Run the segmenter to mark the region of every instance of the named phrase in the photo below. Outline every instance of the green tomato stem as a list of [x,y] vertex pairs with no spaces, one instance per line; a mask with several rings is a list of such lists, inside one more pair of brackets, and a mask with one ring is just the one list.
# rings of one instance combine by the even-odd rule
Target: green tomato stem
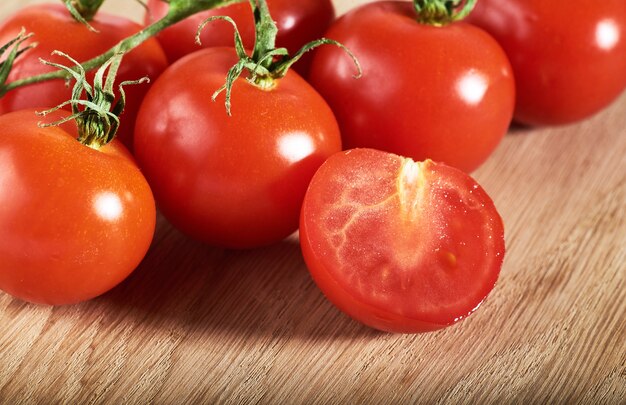
[[[105,0],[63,0],[66,5],[74,17],[80,22],[86,23],[89,21],[91,21]],[[78,16],[74,14],[73,10],[77,12]]]
[[419,23],[436,26],[443,26],[463,19],[469,15],[473,9],[477,0],[413,0],[413,4],[418,17],[417,19]]
[[95,75],[93,86],[87,81],[86,72],[79,63],[68,55],[61,52],[56,51],[52,54],[63,56],[75,65],[75,70],[65,65],[42,60],[43,63],[67,71],[76,81],[72,91],[72,98],[49,110],[38,112],[41,117],[58,110],[68,105],[72,107],[72,114],[60,120],[47,124],[39,124],[43,127],[57,125],[72,120],[76,121],[78,132],[78,140],[86,146],[97,149],[110,142],[115,136],[120,124],[119,117],[123,111],[125,104],[125,93],[123,87],[129,84],[138,84],[148,81],[147,77],[135,81],[123,82],[118,85],[119,97],[116,102],[116,97],[114,85],[123,54],[116,54],[99,68]]
[[[241,2],[245,0],[170,0],[168,12],[163,18],[146,27],[142,30],[131,36],[121,41],[105,53],[104,53],[81,64],[87,72],[97,68],[109,60],[115,55],[120,53],[124,54],[135,48],[151,37],[157,34],[164,29],[192,15],[205,10]],[[0,97],[12,90],[20,87],[53,79],[67,79],[72,76],[65,70],[60,69],[53,72],[42,74],[21,79],[8,83],[0,88]]]
[[265,0],[249,0],[253,11],[255,22],[255,30],[256,38],[252,56],[252,60],[258,62],[262,66],[269,69],[273,61],[271,57],[265,57],[270,53],[276,49],[276,39],[278,32],[278,28],[271,15]]
[[248,55],[245,50],[235,22],[228,17],[211,17],[201,24],[196,36],[196,41],[199,42],[200,32],[207,23],[219,19],[225,20],[233,25],[235,33],[235,47],[239,60],[228,72],[225,83],[213,95],[214,102],[221,92],[225,90],[225,105],[227,114],[231,116],[231,94],[234,83],[244,71],[250,72],[247,80],[251,83],[264,90],[273,89],[276,85],[275,81],[285,76],[292,65],[296,62],[307,52],[321,45],[329,44],[339,46],[353,59],[357,72],[354,77],[358,79],[361,75],[361,67],[355,56],[344,46],[336,41],[324,38],[305,44],[294,56],[290,56],[286,48],[276,48],[276,39],[278,32],[278,28],[270,14],[266,0],[249,0],[254,16],[256,37],[252,55]]

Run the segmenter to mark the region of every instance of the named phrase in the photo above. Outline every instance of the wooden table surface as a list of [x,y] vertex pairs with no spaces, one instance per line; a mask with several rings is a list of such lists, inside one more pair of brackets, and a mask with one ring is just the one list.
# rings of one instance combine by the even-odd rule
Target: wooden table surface
[[[211,248],[185,238],[160,217],[154,243],[143,263],[127,281],[103,296],[80,305],[61,307],[29,305],[0,292],[0,403],[335,403],[581,403],[626,404],[626,93],[609,108],[585,122],[563,127],[527,130],[512,129],[491,159],[474,174],[493,198],[506,224],[507,254],[498,285],[479,310],[465,321],[438,332],[415,335],[384,334],[364,327],[336,310],[314,285],[302,260],[296,235],[270,248],[243,252]],[[108,0],[104,8],[137,17],[142,9],[131,0]],[[0,6],[0,17],[31,1],[3,0]],[[337,1],[340,13],[365,0]]]

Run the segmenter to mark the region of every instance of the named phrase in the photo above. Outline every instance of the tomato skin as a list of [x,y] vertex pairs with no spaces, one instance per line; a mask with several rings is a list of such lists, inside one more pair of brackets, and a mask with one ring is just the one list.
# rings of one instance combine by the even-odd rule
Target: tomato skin
[[[37,47],[30,50],[17,59],[7,82],[55,70],[57,69],[41,64],[40,59],[67,65],[72,63],[64,57],[51,55],[52,50],[59,50],[82,62],[97,56],[107,51],[120,41],[140,30],[141,26],[125,18],[100,12],[90,24],[100,32],[94,33],[72,18],[63,4],[42,4],[22,8],[0,26],[0,43],[5,43],[17,36],[23,26],[27,32],[35,33],[30,41],[38,43]],[[0,99],[0,114],[30,108],[50,108],[70,99],[72,87],[66,86],[63,80],[53,80],[19,88],[9,92]],[[167,66],[167,59],[158,42],[153,39],[149,39],[124,57],[118,72],[116,83],[148,77],[153,81]],[[149,87],[149,83],[125,86],[127,101],[117,136],[127,147],[132,146],[132,135],[136,115],[141,102]],[[88,75],[88,82],[93,83],[93,72]]]
[[[204,27],[201,36],[201,47],[195,43],[195,36],[200,24],[209,17],[226,15],[231,17],[236,23],[241,34],[244,46],[249,49],[253,48],[255,36],[255,31],[252,12],[249,2],[244,2],[214,9],[198,13],[162,31],[157,37],[167,54],[169,61],[173,62],[188,54],[203,48],[214,47],[234,47],[233,27],[225,21],[214,21]],[[304,44],[322,37],[324,33],[335,19],[335,11],[331,0],[267,0],[268,6],[278,27],[277,46],[287,48],[291,54],[297,52]],[[168,4],[161,0],[148,0],[145,19],[146,24],[159,19],[166,15],[168,8]],[[308,72],[313,55],[309,53],[293,66],[298,72],[304,75]]]
[[409,333],[436,330],[459,321],[472,313],[493,288],[497,280],[505,252],[503,223],[491,199],[470,176],[457,169],[430,161],[418,163],[396,155],[372,149],[352,149],[333,155],[320,168],[312,179],[303,203],[300,226],[300,240],[304,259],[315,282],[332,303],[348,315],[369,326],[383,331]]
[[440,28],[417,23],[412,4],[407,2],[379,1],[356,8],[336,21],[326,35],[342,43],[355,54],[363,67],[363,77],[357,80],[352,77],[355,72],[352,62],[340,49],[333,47],[320,48],[317,52],[311,70],[310,81],[325,98],[335,113],[341,129],[345,148],[366,147],[379,149],[422,160],[429,158],[469,171],[479,166],[493,151],[507,131],[512,117],[515,89],[510,65],[499,45],[484,31],[465,23],[456,23]]
[[471,22],[484,28],[500,42],[512,64],[518,88],[514,120],[527,125],[559,125],[575,122],[591,116],[606,107],[626,89],[626,2],[619,0],[596,1],[592,0],[578,0],[567,2],[536,0],[480,0],[470,18]]
[[234,84],[232,92],[232,117],[226,115],[224,92],[213,102],[210,95],[224,84],[228,69],[238,61],[233,48],[209,48],[189,55],[172,65],[153,86],[144,100],[138,117],[135,138],[135,154],[152,187],[161,210],[171,223],[185,233],[208,244],[231,248],[250,248],[276,243],[297,230],[300,207],[309,181],[319,166],[327,157],[341,149],[339,130],[331,110],[317,92],[296,73],[291,71],[270,90],[262,90],[240,77]]
[[[148,185],[129,152],[117,140],[97,151],[83,145],[75,139],[76,133],[58,127],[38,128],[37,123],[41,120],[32,109],[0,115],[0,258],[0,289],[20,299],[35,303],[57,305],[70,304],[90,299],[107,291],[119,283],[134,270],[143,258],[151,242],[155,230],[156,212],[154,199]],[[49,123],[68,113],[53,113]]]

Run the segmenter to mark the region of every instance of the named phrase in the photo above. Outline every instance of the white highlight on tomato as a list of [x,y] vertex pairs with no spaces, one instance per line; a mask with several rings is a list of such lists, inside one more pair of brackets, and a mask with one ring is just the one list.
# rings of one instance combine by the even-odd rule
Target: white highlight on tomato
[[102,218],[108,221],[114,221],[120,218],[122,214],[123,210],[122,202],[119,197],[119,196],[114,193],[110,192],[104,192],[97,195],[94,203],[97,214]]
[[461,77],[457,84],[457,90],[461,96],[468,104],[475,105],[480,103],[484,97],[488,87],[488,80],[483,74],[472,69]]
[[596,28],[595,37],[597,45],[602,49],[609,51],[615,47],[619,41],[620,37],[620,32],[618,27],[614,20],[610,19],[604,19],[597,24]]
[[292,163],[296,163],[313,154],[315,147],[311,138],[307,134],[301,133],[293,133],[282,137],[278,140],[280,153],[286,160]]
[[292,16],[286,16],[282,21],[282,29],[285,30],[290,29],[294,27],[296,23],[296,19]]
[[14,160],[12,155],[10,151],[4,151],[0,150],[0,190],[4,191],[9,190],[11,185],[11,181],[14,176],[16,172]]
[[7,210],[17,208],[23,203],[24,194],[22,186],[19,182],[19,178],[18,169],[13,155],[10,150],[0,150],[0,209],[4,209]]

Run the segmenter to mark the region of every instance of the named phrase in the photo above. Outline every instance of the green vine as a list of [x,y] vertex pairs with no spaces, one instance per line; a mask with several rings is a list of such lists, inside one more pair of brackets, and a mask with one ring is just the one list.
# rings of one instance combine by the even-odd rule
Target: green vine
[[[88,71],[95,69],[101,66],[115,55],[120,53],[125,54],[169,26],[199,12],[217,7],[221,7],[244,1],[245,0],[170,0],[167,14],[161,19],[146,27],[142,30],[131,36],[123,40],[106,52],[94,58],[82,63],[83,68]],[[20,87],[53,79],[68,79],[73,76],[65,69],[58,69],[56,71],[16,80],[9,83],[3,83],[0,87],[0,97],[12,90]],[[94,4],[101,0],[93,0],[90,2]],[[85,5],[90,0],[81,0]],[[63,0],[66,4],[71,0]],[[79,71],[75,67],[74,72]]]
[[[263,89],[273,88],[276,80],[285,76],[290,68],[307,52],[321,45],[330,44],[341,48],[353,59],[357,72],[355,78],[361,77],[361,67],[355,56],[342,44],[330,39],[324,38],[308,43],[291,57],[286,48],[276,48],[276,38],[278,29],[270,14],[266,0],[249,0],[254,15],[256,39],[252,55],[247,55],[235,22],[229,17],[221,16],[209,18],[200,25],[196,38],[199,43],[200,32],[207,23],[219,19],[226,20],[234,26],[235,47],[239,60],[229,71],[224,85],[213,94],[214,101],[222,91],[226,91],[226,100],[225,104],[228,115],[231,115],[231,93],[234,82],[246,69],[250,74],[247,80]],[[168,12],[164,17],[131,36],[126,38],[104,53],[80,64],[70,58],[76,66],[71,68],[51,63],[46,64],[56,67],[58,70],[5,83],[12,64],[15,57],[27,49],[17,50],[17,48],[28,36],[17,39],[3,47],[2,51],[17,43],[6,62],[0,68],[0,97],[13,89],[53,79],[69,79],[73,77],[77,80],[77,86],[82,86],[80,92],[86,91],[92,99],[99,98],[98,94],[109,94],[107,86],[96,83],[92,93],[84,79],[79,79],[86,72],[102,66],[116,71],[119,63],[115,55],[124,55],[164,29],[192,15],[205,10],[241,2],[245,0],[168,0]],[[63,0],[67,8],[77,20],[89,26],[88,22],[105,0]],[[90,140],[95,136],[85,135],[87,144],[103,144],[109,141],[108,136],[96,135],[97,141]],[[86,107],[93,108],[93,100],[84,102],[79,101],[75,93],[73,99],[62,105],[72,104],[73,108],[82,103]],[[114,118],[110,117],[114,123],[97,124],[98,132],[111,132],[102,128],[111,127],[114,135],[117,125]],[[82,114],[74,118],[82,119]],[[4,81],[2,74],[6,70]]]

